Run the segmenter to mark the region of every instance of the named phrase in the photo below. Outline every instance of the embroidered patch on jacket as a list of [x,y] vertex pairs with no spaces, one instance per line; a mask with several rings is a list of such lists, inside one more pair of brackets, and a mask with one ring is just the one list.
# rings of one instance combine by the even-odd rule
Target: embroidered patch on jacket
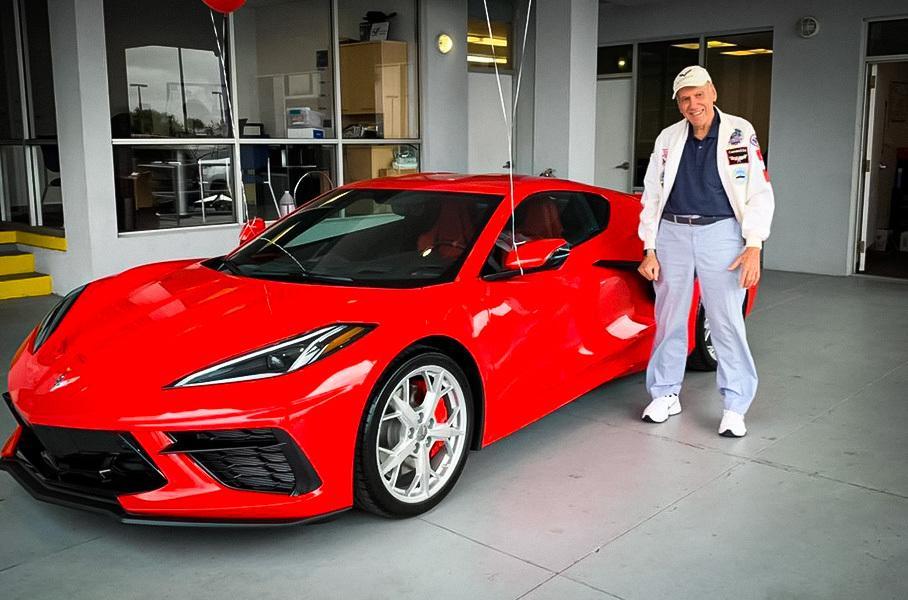
[[733,176],[735,180],[735,183],[745,183],[747,176],[747,171],[746,167],[742,166],[736,166],[733,172]]
[[740,147],[736,148],[731,148],[726,150],[729,165],[748,163],[748,149],[745,147]]
[[739,145],[742,141],[742,133],[741,129],[735,128],[729,140],[728,145]]
[[761,164],[765,180],[770,183],[770,176],[764,159],[763,158],[761,150],[760,151],[759,146],[756,150],[757,157]]
[[663,148],[661,154],[661,159],[662,165],[665,165],[667,161],[669,149],[667,148]]
[[750,138],[750,144],[755,147],[759,148],[759,143],[756,134],[753,134]]

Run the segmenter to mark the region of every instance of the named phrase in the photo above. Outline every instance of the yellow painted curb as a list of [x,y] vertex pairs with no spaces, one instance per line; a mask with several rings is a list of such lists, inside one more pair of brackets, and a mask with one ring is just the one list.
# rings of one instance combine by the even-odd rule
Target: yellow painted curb
[[29,277],[4,281],[0,281],[0,299],[6,299],[48,295],[52,293],[52,280],[50,275],[43,275],[36,277]]
[[66,251],[67,246],[65,238],[24,231],[9,230],[7,231],[0,231],[0,244],[9,243],[14,243],[60,251]]
[[35,264],[34,255],[29,253],[14,255],[0,255],[0,275],[10,275],[15,274],[30,273],[35,271]]
[[16,231],[16,243],[26,245],[60,251],[65,251],[67,247],[66,238],[39,234],[30,232]]

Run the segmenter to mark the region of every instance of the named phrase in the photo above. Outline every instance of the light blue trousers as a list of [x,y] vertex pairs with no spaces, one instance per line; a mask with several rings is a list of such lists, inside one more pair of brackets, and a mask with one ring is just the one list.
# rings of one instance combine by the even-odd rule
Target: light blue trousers
[[744,244],[739,223],[733,217],[707,225],[687,225],[661,220],[656,242],[657,255],[660,265],[659,279],[654,283],[656,298],[655,308],[656,334],[646,377],[647,388],[653,398],[680,392],[684,376],[688,351],[688,323],[695,274],[699,281],[702,300],[710,326],[718,361],[717,384],[726,409],[742,414],[746,413],[755,395],[758,381],[756,370],[747,342],[742,307],[746,292],[739,284],[740,269],[729,271],[728,267],[743,250]]

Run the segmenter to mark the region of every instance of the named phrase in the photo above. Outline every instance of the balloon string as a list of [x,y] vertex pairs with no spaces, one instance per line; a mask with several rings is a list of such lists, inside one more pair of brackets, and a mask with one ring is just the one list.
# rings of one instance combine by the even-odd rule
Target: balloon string
[[[220,35],[214,18],[214,11],[210,9],[209,11],[218,52],[218,56],[221,69],[221,74],[223,78],[223,84],[227,102],[226,124],[229,132],[232,128],[232,103],[230,89],[224,57],[224,49],[226,46],[226,30],[227,14],[223,15],[222,27],[222,31]],[[223,48],[221,40],[222,35],[224,40]]]
[[493,59],[492,60],[495,73],[503,119],[506,127],[506,135],[508,150],[508,159],[509,191],[511,218],[511,240],[512,248],[517,258],[518,267],[522,276],[524,274],[519,255],[516,237],[516,227],[513,171],[513,159],[511,129],[511,122],[508,117],[505,101],[504,101],[501,81],[494,44],[490,18],[487,1],[483,0],[484,9],[489,39],[489,43]]

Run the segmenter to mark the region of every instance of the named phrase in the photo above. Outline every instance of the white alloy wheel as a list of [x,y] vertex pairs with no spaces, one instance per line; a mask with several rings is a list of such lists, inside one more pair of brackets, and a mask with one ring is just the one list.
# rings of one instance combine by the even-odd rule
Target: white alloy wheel
[[704,316],[703,321],[703,331],[704,345],[707,352],[712,359],[712,360],[717,361],[717,356],[715,348],[711,338],[711,329],[708,317]]
[[401,502],[413,504],[429,500],[443,489],[456,470],[466,449],[469,413],[463,388],[455,375],[442,366],[432,364],[415,368],[397,381],[382,411],[375,448],[376,466],[383,485],[393,498]]

